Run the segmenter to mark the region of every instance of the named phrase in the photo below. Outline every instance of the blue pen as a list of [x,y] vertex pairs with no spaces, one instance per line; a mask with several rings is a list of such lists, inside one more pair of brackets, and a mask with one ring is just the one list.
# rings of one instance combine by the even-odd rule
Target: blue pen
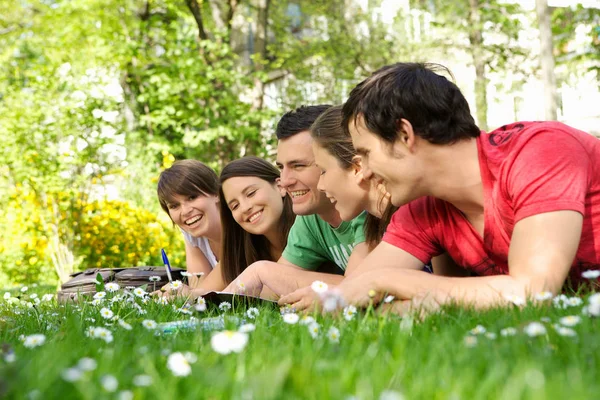
[[171,267],[165,251],[163,250],[165,249],[161,249],[161,254],[166,271],[169,282],[172,282]]

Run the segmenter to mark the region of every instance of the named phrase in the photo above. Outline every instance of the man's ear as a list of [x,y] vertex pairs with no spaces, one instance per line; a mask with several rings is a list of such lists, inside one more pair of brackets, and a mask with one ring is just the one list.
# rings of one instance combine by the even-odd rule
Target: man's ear
[[396,142],[402,145],[412,153],[415,147],[415,141],[416,139],[412,124],[407,120],[403,118],[397,121],[397,137]]

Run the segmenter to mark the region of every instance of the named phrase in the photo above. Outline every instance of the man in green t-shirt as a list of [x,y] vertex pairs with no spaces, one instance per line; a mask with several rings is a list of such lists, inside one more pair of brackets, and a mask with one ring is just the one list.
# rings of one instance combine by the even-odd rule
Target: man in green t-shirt
[[[351,221],[344,222],[330,200],[317,187],[321,172],[315,163],[312,147],[312,138],[309,130],[314,121],[330,106],[325,104],[318,106],[303,106],[284,115],[278,123],[276,131],[278,142],[277,165],[281,171],[281,185],[288,193],[292,199],[293,211],[298,216],[290,231],[286,248],[278,262],[260,261],[249,266],[225,291],[239,292],[239,283],[243,282],[246,293],[255,295],[261,293],[270,297],[277,297],[307,286],[317,280],[334,285],[340,283],[344,277],[339,273],[351,271],[368,253],[363,227],[365,218],[365,213]],[[335,265],[338,273],[327,273],[314,271],[325,265]]]

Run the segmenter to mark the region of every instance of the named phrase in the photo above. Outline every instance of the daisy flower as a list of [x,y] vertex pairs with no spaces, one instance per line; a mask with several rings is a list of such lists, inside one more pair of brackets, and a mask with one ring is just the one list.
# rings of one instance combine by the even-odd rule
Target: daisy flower
[[35,334],[24,337],[23,343],[25,347],[30,348],[38,347],[44,344],[46,339],[46,336],[42,334]]
[[134,395],[132,391],[130,390],[123,390],[125,391],[120,391],[117,395],[117,400],[132,400],[134,399]]
[[97,362],[93,359],[88,357],[84,357],[79,360],[77,364],[77,368],[78,368],[82,371],[90,371],[95,370],[97,366]]
[[113,340],[113,336],[111,331],[105,328],[101,327],[95,327],[94,332],[94,337],[97,338],[104,340],[107,343],[111,343]]
[[496,333],[492,332],[487,332],[483,335],[487,338],[491,340],[495,340],[497,337]]
[[187,309],[183,308],[179,308],[181,309],[177,309],[176,311],[182,314],[188,315],[192,315],[192,312]]
[[105,319],[110,319],[112,318],[114,314],[110,309],[106,308],[102,308],[100,311],[100,315]]
[[297,314],[293,313],[285,313],[287,314],[283,314],[282,318],[285,323],[290,324],[295,324],[298,322],[299,318],[299,317]]
[[577,336],[577,334],[573,329],[566,327],[562,326],[559,326],[555,327],[557,333],[562,336],[571,337]]
[[473,335],[478,335],[483,334],[486,332],[486,328],[481,325],[477,325],[477,326],[469,331],[470,334]]
[[565,316],[567,317],[560,318],[559,323],[564,326],[568,327],[572,327],[580,323],[581,319],[581,317],[577,316]]
[[11,294],[9,292],[5,292],[3,296],[3,299],[6,300],[10,299],[11,298]]
[[312,323],[308,325],[308,330],[310,334],[313,338],[317,338],[319,334],[320,330],[320,325],[316,322],[312,322]]
[[245,283],[237,279],[236,284],[240,292],[243,293],[246,291],[246,287]]
[[28,291],[28,287],[26,286],[23,287],[19,290],[23,293],[24,293]]
[[159,276],[150,276],[149,279],[150,282],[157,282],[161,281],[161,277]]
[[327,333],[327,336],[330,342],[335,343],[339,343],[340,336],[340,332],[338,328],[331,326],[333,327],[330,327]]
[[393,295],[389,295],[384,298],[384,303],[390,303],[394,301],[395,297]]
[[378,400],[405,400],[405,396],[401,393],[393,390],[385,390],[381,392],[381,393]]
[[105,298],[106,296],[106,292],[102,291],[101,291],[94,294],[93,299],[97,299],[100,300]]
[[199,297],[197,300],[197,304],[195,306],[196,311],[201,312],[202,312],[206,311],[207,307],[205,299],[203,297]]
[[500,330],[500,335],[504,337],[510,336],[514,336],[517,332],[517,330],[513,327],[508,327]]
[[544,335],[547,333],[546,329],[544,325],[538,322],[530,322],[524,329],[524,331],[528,336],[533,337]]
[[100,380],[102,387],[108,392],[113,392],[117,390],[118,386],[118,380],[112,375],[109,374],[102,376]]
[[197,277],[201,277],[204,276],[204,272],[197,272],[192,274]]
[[168,298],[165,296],[161,296],[163,297],[159,297],[154,300],[156,304],[167,305],[168,303]]
[[504,296],[505,300],[506,300],[512,303],[516,306],[521,307],[519,306],[524,306],[526,303],[525,299],[524,299],[521,297],[514,295],[506,295]]
[[411,332],[414,325],[414,320],[412,316],[408,315],[407,315],[402,318],[402,319],[400,323],[400,330],[404,332]]
[[255,325],[251,323],[246,323],[248,324],[243,324],[238,330],[238,331],[243,333],[247,333],[255,331],[256,327]]
[[190,273],[185,271],[181,271],[181,276],[186,277],[190,277],[193,275]]
[[31,293],[33,294],[29,295],[29,298],[32,299],[37,299],[38,297],[39,296],[35,293]]
[[548,317],[541,317],[540,319],[542,322],[549,323],[551,322],[551,319]]
[[243,332],[229,331],[223,331],[217,333],[212,336],[211,341],[211,345],[214,351],[221,354],[228,354],[232,352],[240,353],[246,346],[248,341],[248,334]]
[[353,305],[349,305],[343,309],[343,315],[344,319],[348,321],[352,320],[357,312],[357,308]]
[[330,312],[334,311],[338,309],[342,309],[345,305],[345,301],[337,291],[327,291],[321,294],[322,301],[323,305],[323,310],[326,312]]
[[315,320],[312,316],[311,316],[305,315],[299,319],[299,320],[300,325],[308,325],[316,321]]
[[182,287],[183,285],[181,281],[179,280],[175,280],[170,283],[170,288],[174,290],[176,290]]
[[157,328],[157,324],[154,320],[150,320],[146,319],[147,320],[143,320],[142,324],[146,329],[153,330]]
[[570,306],[574,307],[583,304],[583,300],[581,298],[577,297],[569,297],[566,302],[567,305]]
[[231,304],[228,302],[221,302],[219,305],[219,309],[223,311],[226,311],[231,309]]
[[586,308],[586,310],[587,314],[596,317],[600,317],[600,293],[596,293],[596,294],[591,295],[588,300],[589,304]]
[[247,317],[251,319],[255,319],[260,313],[258,309],[254,307],[252,307],[248,309],[246,313]]
[[316,280],[318,281],[314,281],[311,285],[312,290],[317,293],[320,294],[324,293],[328,290],[328,286],[326,283]]
[[128,323],[123,320],[119,319],[117,320],[118,324],[123,328],[127,330],[132,330],[132,326]]
[[134,386],[141,387],[147,387],[151,385],[152,383],[152,377],[149,375],[138,375],[134,376],[133,381]]
[[188,376],[191,372],[191,367],[189,362],[184,355],[180,352],[176,352],[169,355],[167,361],[167,368],[172,372],[174,376],[181,376],[179,377]]
[[83,375],[83,371],[75,367],[71,368],[67,368],[61,372],[61,376],[65,381],[69,382],[73,382],[77,381],[81,379]]
[[465,346],[471,348],[476,346],[478,341],[477,337],[476,336],[468,335],[466,337],[465,335],[464,342]]
[[534,299],[537,301],[545,301],[550,300],[554,297],[552,293],[548,291],[543,291],[539,293],[537,293],[534,297]]
[[146,294],[146,292],[143,288],[139,287],[136,287],[133,292],[135,296],[143,298]]
[[113,282],[112,282],[105,284],[105,290],[112,293],[117,291],[121,288],[120,287],[117,283]]
[[591,279],[596,279],[600,277],[600,270],[585,270],[581,275],[583,278],[593,280]]

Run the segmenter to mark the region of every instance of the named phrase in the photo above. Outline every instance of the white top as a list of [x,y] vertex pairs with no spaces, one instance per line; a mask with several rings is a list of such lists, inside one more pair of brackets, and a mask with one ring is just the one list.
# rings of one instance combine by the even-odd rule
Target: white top
[[210,247],[208,239],[204,237],[199,237],[197,238],[192,236],[188,233],[181,229],[181,231],[186,241],[193,246],[199,248],[205,256],[209,263],[211,268],[215,269],[214,268],[218,262],[215,256]]

